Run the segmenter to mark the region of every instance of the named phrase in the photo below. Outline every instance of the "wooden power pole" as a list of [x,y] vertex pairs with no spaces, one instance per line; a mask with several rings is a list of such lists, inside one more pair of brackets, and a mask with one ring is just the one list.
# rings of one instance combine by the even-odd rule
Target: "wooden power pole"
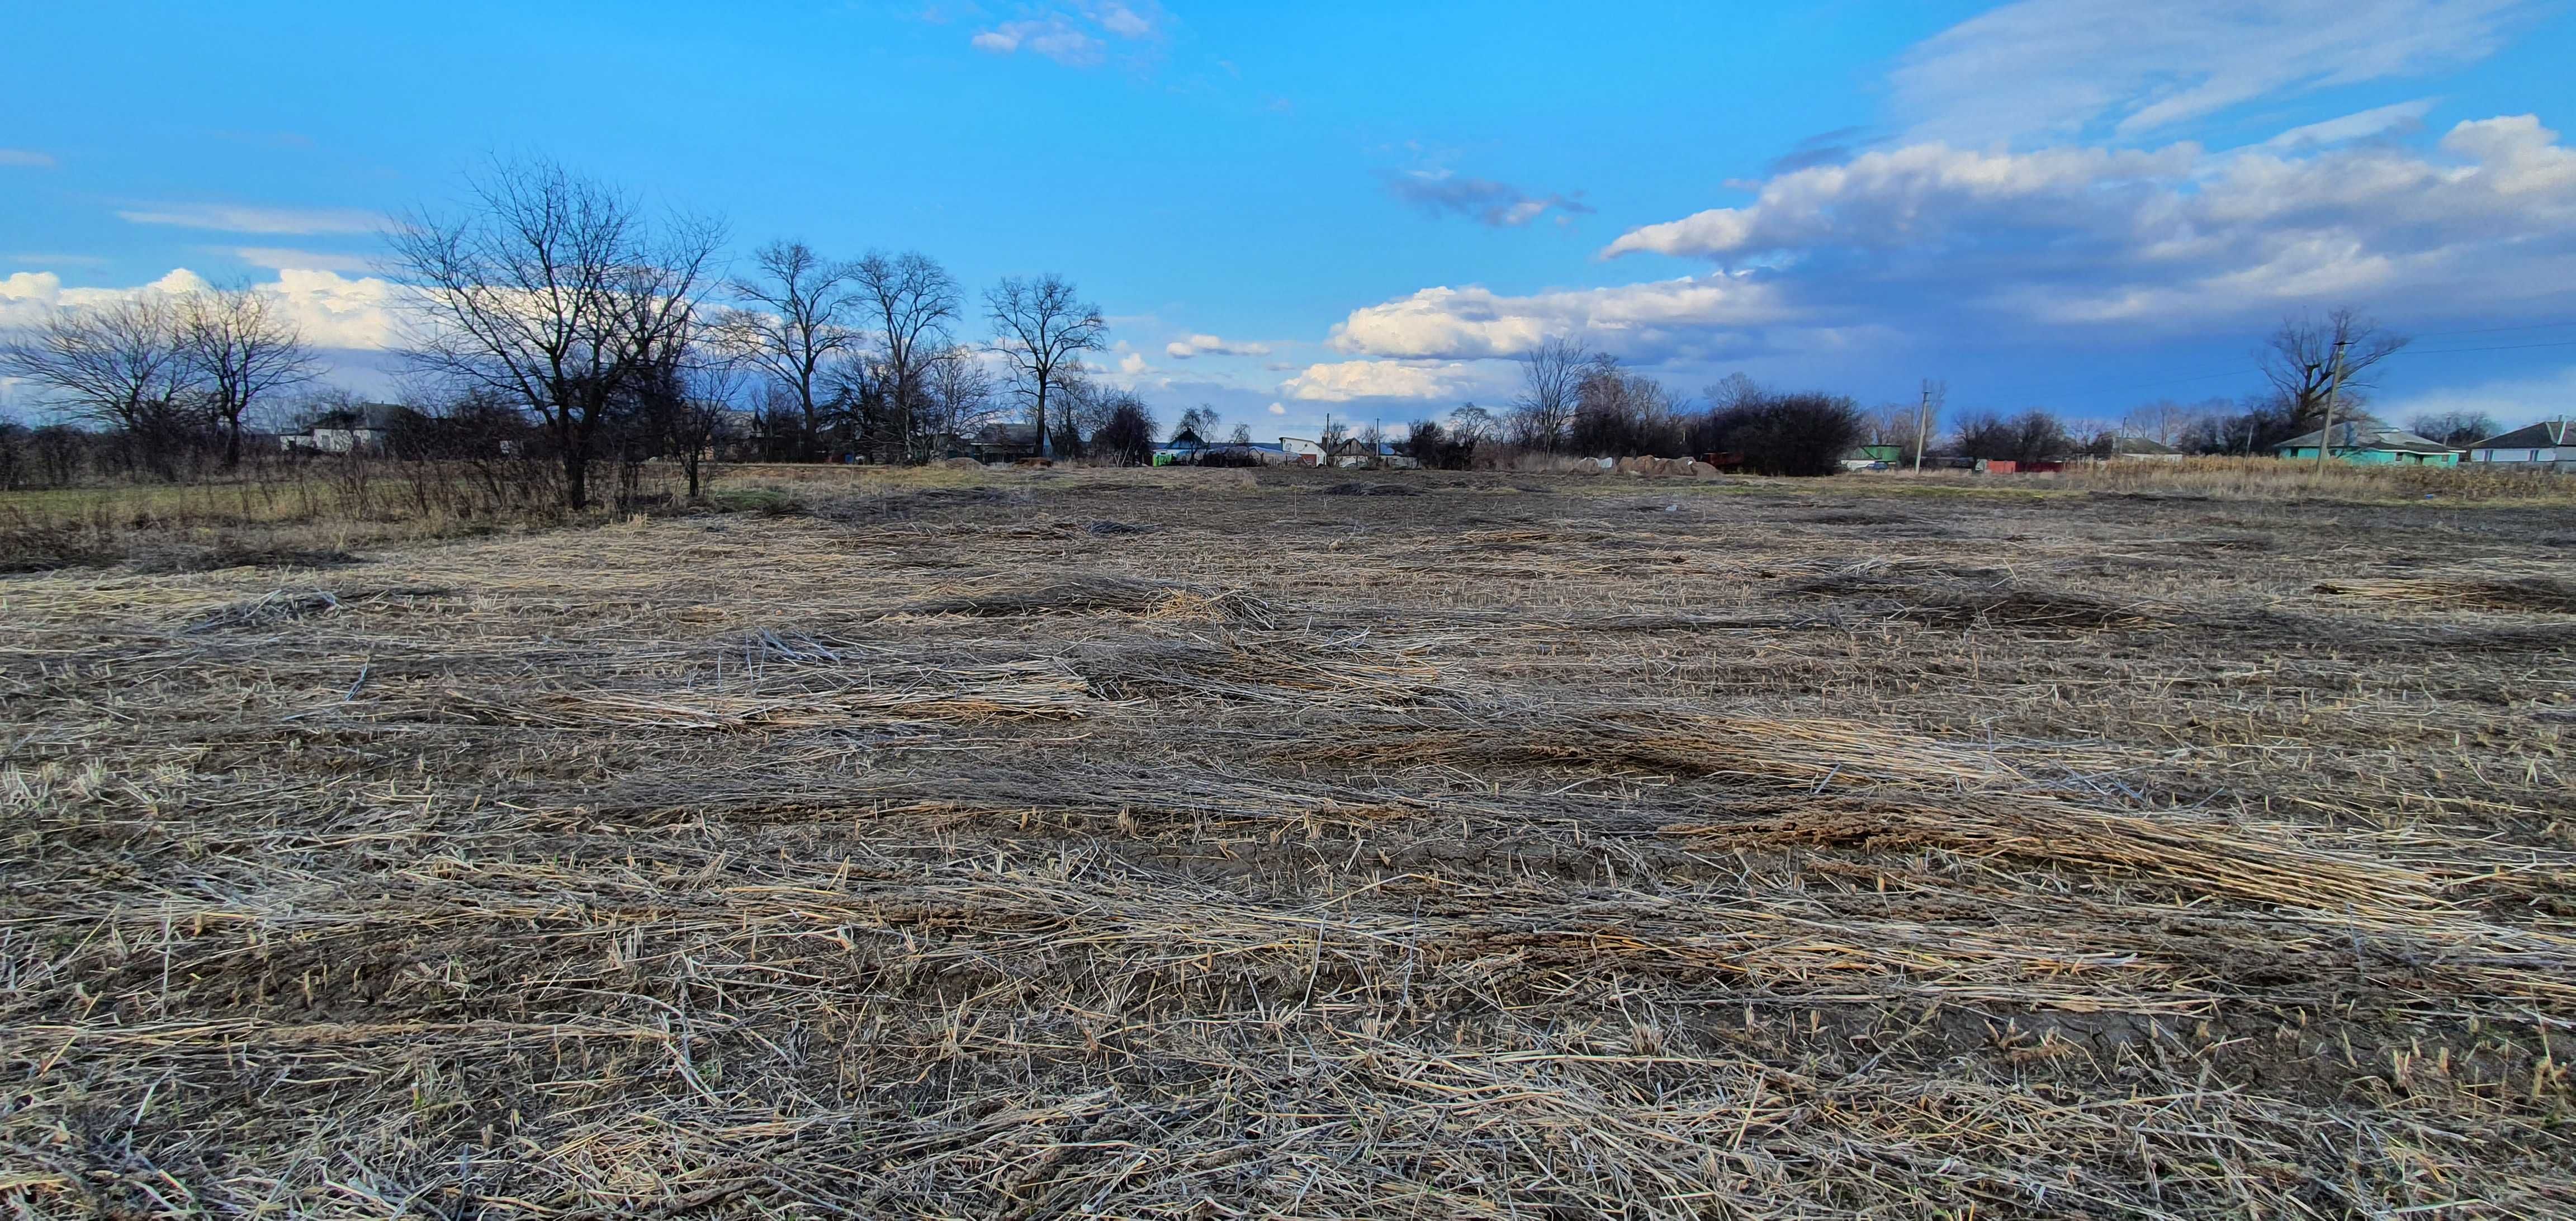
[[2340,383],[2344,374],[2344,356],[2347,340],[2338,337],[2334,347],[2325,405],[2324,425],[2320,432],[2319,452],[2315,469],[2321,476],[2332,446],[2332,428],[2339,395]]
[[1931,382],[1927,379],[1922,386],[1921,403],[1918,415],[1918,435],[1913,464],[1914,473],[1919,474],[1922,468],[1923,453],[1928,441],[1928,425],[1931,408],[1932,388]]

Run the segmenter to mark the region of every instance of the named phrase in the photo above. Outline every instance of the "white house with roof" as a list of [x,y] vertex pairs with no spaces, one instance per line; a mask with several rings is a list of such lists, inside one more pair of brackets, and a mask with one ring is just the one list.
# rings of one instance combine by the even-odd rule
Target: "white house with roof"
[[2464,452],[2464,462],[2470,465],[2576,471],[2576,429],[2566,417],[2544,421],[2474,442]]

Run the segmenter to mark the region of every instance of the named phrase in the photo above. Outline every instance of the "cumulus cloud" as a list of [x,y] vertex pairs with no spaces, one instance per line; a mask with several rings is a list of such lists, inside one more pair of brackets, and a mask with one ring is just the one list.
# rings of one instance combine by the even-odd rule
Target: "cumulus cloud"
[[[1434,364],[1393,360],[1353,360],[1309,365],[1304,372],[1280,384],[1282,395],[1304,401],[1344,402],[1362,398],[1428,399],[1446,397],[1466,371],[1460,363]],[[1284,415],[1284,409],[1274,403],[1274,411]]]
[[1166,355],[1174,359],[1189,359],[1202,355],[1267,356],[1272,350],[1268,345],[1255,342],[1228,341],[1214,335],[1195,334],[1168,343],[1165,348]]
[[1274,401],[1270,403],[1267,409],[1269,413],[1275,416],[1283,416],[1287,413],[1287,409],[1282,403]]
[[[328,270],[280,270],[277,279],[251,286],[275,298],[309,343],[320,348],[360,351],[386,351],[401,345],[401,313],[411,290],[375,277],[349,278]],[[57,273],[20,271],[0,280],[0,329],[39,325],[59,309],[94,306],[147,293],[177,294],[205,290],[209,282],[184,267],[144,285],[120,288],[66,287]]]
[[127,222],[241,233],[289,235],[354,234],[375,233],[387,223],[381,214],[357,209],[318,209],[278,208],[212,203],[160,203],[119,210],[118,215]]
[[1028,15],[980,30],[970,38],[970,45],[991,54],[1007,56],[1026,51],[1069,67],[1090,68],[1105,62],[1112,43],[1153,44],[1162,40],[1169,20],[1158,4],[1109,1],[1042,6],[1028,11]]
[[1847,164],[1801,169],[1763,183],[1754,205],[1707,210],[1679,220],[1636,228],[1616,239],[1603,252],[1606,257],[1643,252],[1685,256],[1723,256],[1767,253],[1830,241],[1887,247],[1919,245],[1940,239],[1948,227],[1968,216],[2046,226],[2104,191],[2178,177],[2195,165],[2201,150],[2190,144],[2157,151],[2058,148],[2023,154],[1961,150],[1937,142],[1865,154]]
[[1640,284],[1508,296],[1478,286],[1429,288],[1395,300],[1356,310],[1333,329],[1331,343],[1337,350],[1358,355],[1461,360],[1519,355],[1550,335],[1580,334],[1599,344],[1637,356],[1657,356],[1691,337],[1730,328],[1749,328],[1788,320],[1795,316],[1775,287],[1742,275],[1717,273]]
[[53,156],[39,151],[10,148],[0,148],[0,166],[39,168],[54,168],[58,163]]
[[1898,112],[1916,118],[1916,137],[1970,143],[2072,135],[2101,130],[2124,137],[2144,136],[2260,98],[2430,72],[2471,63],[2494,52],[2514,19],[2537,8],[2530,0],[2176,0],[2150,5],[2127,0],[2018,0],[1952,27],[1910,51],[1891,78]]
[[2428,153],[2370,144],[2297,152],[2264,146],[2212,154],[2188,143],[2153,151],[2068,148],[2019,153],[1965,151],[1934,143],[1863,155],[1848,165],[1800,170],[1762,184],[1756,202],[1632,230],[1607,246],[1605,256],[1650,252],[1739,263],[1768,259],[1779,269],[1761,278],[1807,306],[1841,292],[1900,309],[1910,293],[2005,308],[2045,323],[2144,320],[2179,325],[2195,317],[2275,312],[2286,305],[2402,300],[2416,313],[2576,295],[2576,155],[2533,115],[2460,122]]
[[1398,198],[1421,207],[1431,215],[1465,215],[1493,227],[1521,227],[1554,208],[1562,221],[1569,214],[1588,214],[1595,211],[1576,196],[1561,194],[1533,195],[1509,184],[1478,178],[1457,176],[1445,169],[1407,171],[1388,177],[1388,190]]

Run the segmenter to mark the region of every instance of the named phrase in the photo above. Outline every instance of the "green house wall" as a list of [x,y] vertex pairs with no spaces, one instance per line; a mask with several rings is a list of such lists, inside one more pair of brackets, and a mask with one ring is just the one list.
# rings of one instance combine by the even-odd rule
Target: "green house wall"
[[[2458,461],[2457,452],[2425,453],[2377,449],[2349,449],[2337,447],[2332,456],[2338,460],[2361,464],[2456,466]],[[2285,460],[2315,460],[2319,454],[2315,446],[2285,447],[2276,452]]]

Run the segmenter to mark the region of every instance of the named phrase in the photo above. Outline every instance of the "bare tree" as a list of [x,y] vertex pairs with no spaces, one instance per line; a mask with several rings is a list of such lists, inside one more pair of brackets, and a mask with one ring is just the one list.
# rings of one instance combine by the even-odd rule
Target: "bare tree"
[[960,306],[959,286],[939,263],[918,251],[892,256],[873,251],[850,269],[862,307],[880,329],[882,381],[906,456],[917,460],[928,456],[922,449],[926,437],[918,419],[925,406],[924,380],[932,357],[949,346],[945,326],[955,320]]
[[1101,348],[1107,327],[1096,306],[1079,301],[1074,285],[1052,272],[1031,280],[1007,277],[985,294],[988,313],[995,332],[994,349],[1009,362],[1021,395],[1029,401],[1042,446],[1049,445],[1048,396],[1065,374],[1078,371],[1080,354]]
[[34,384],[41,395],[78,417],[123,432],[155,471],[167,478],[176,474],[176,448],[188,440],[184,401],[193,390],[196,375],[180,304],[164,294],[148,292],[107,304],[59,310],[30,334],[0,347],[0,371]]
[[[2383,329],[2374,321],[2347,308],[2332,311],[2323,321],[2299,317],[2286,318],[2257,354],[2258,364],[2293,420],[2305,423],[2324,417],[2330,390],[2338,397],[2337,412],[2353,412],[2365,400],[2367,390],[2375,384],[2374,367],[2406,346],[2408,339]],[[2338,391],[2337,353],[2341,353],[2340,386]]]
[[717,336],[784,392],[799,415],[801,457],[819,454],[828,371],[856,354],[864,339],[856,321],[861,307],[855,266],[829,262],[800,241],[774,241],[754,252],[755,275],[734,279],[728,289],[750,307],[729,309],[718,316]]
[[2136,408],[2123,415],[2119,425],[2128,435],[2144,438],[2166,446],[2178,446],[2186,433],[2202,418],[2211,413],[2209,404],[2186,406],[2171,399],[2162,399]]
[[225,467],[239,465],[244,415],[273,394],[314,380],[322,366],[316,354],[304,343],[300,331],[269,296],[244,286],[190,294],[180,302],[180,322],[209,420],[222,439]]
[[926,426],[932,433],[962,438],[994,420],[992,378],[976,350],[962,345],[952,345],[928,357],[924,381],[925,397],[929,413]]
[[1576,406],[1566,431],[1569,447],[1574,453],[1599,456],[1664,455],[1679,452],[1684,445],[1683,398],[1650,376],[1622,372],[1613,357],[1603,354],[1594,356],[1577,388]]
[[2491,415],[2474,409],[2461,409],[2434,413],[2420,413],[2410,418],[2407,428],[2418,435],[2444,444],[2463,448],[2504,431]]
[[1210,405],[1204,403],[1185,411],[1178,420],[1173,433],[1173,439],[1178,440],[1185,432],[1203,441],[1213,441],[1222,422],[1219,413]]
[[1448,430],[1453,436],[1473,442],[1488,442],[1498,440],[1502,434],[1501,426],[1490,411],[1469,402],[1449,413]]
[[562,465],[566,506],[588,506],[588,466],[600,424],[686,340],[689,322],[708,290],[707,269],[721,240],[720,227],[709,221],[675,217],[658,228],[627,197],[550,162],[499,165],[470,187],[475,205],[461,216],[416,215],[390,236],[395,263],[425,290],[409,355],[418,370],[466,392],[488,391],[539,417]]
[[1580,384],[1594,372],[1594,357],[1581,339],[1568,337],[1547,337],[1522,358],[1523,389],[1514,402],[1510,418],[1511,439],[1519,445],[1551,451],[1560,445],[1578,404]]

